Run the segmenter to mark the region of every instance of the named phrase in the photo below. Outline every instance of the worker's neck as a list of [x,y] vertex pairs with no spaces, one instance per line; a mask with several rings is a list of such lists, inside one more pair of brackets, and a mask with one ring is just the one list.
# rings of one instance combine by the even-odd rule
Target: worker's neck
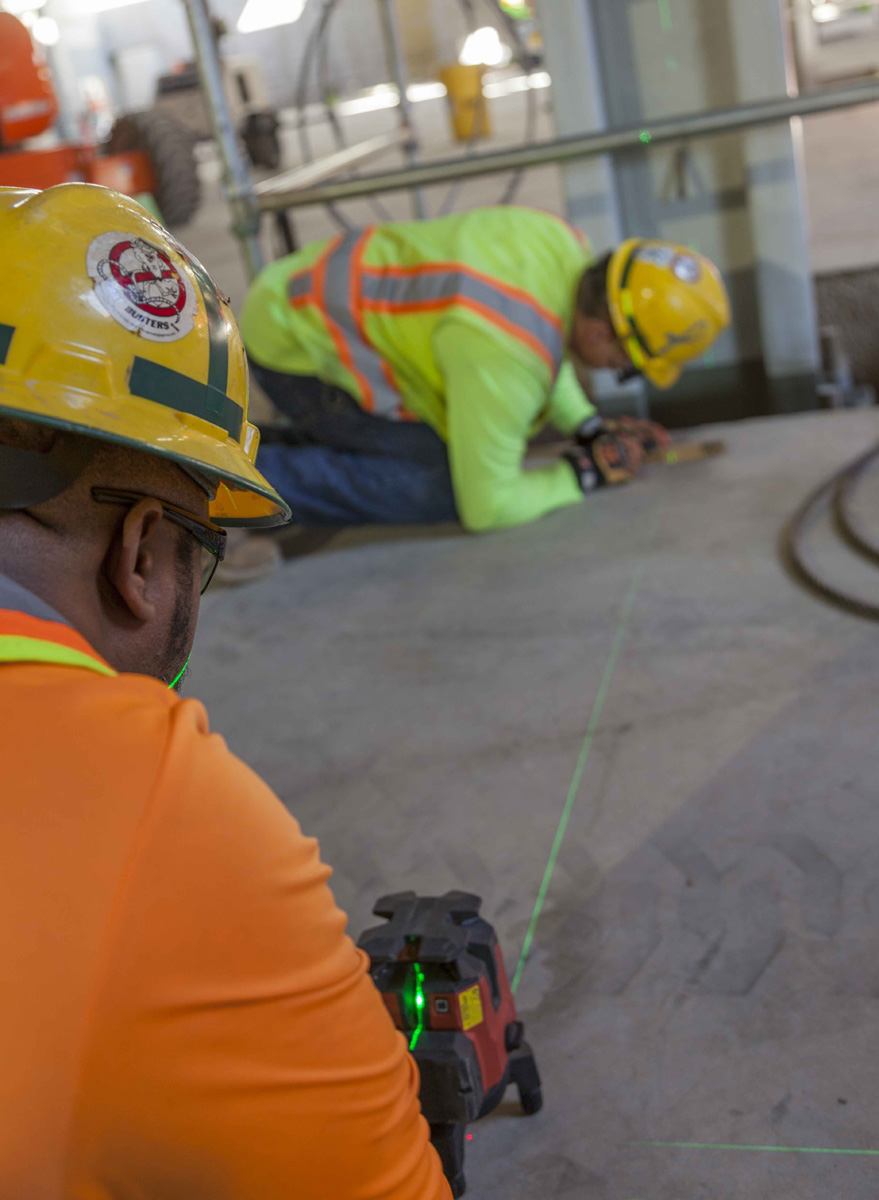
[[69,565],[38,552],[35,547],[26,545],[23,538],[6,539],[0,529],[0,574],[29,593],[66,623],[75,629],[100,653],[105,654],[101,630],[100,607],[96,589],[94,595],[89,596],[84,574],[69,569]]

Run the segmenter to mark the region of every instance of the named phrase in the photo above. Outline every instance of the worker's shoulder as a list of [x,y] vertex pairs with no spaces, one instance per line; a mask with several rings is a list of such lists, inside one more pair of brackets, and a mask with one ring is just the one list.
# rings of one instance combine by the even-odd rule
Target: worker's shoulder
[[591,249],[588,238],[582,231],[557,214],[531,207],[510,205],[490,207],[474,210],[469,215],[476,222],[484,222],[499,230],[504,227],[522,236],[537,235],[579,254],[589,253]]
[[211,731],[207,710],[198,699],[183,698],[156,679],[137,674],[120,674],[99,684],[94,693],[95,707],[107,709],[102,723],[107,737],[123,752],[134,742],[161,756],[161,771],[167,778],[179,771],[185,773],[191,785],[195,773],[225,774],[231,762],[243,767],[228,749],[223,737]]
[[148,787],[150,776],[156,774],[171,745],[185,740],[192,747],[212,741],[206,711],[197,700],[183,700],[163,683],[149,676],[134,674],[101,675],[90,671],[53,664],[15,664],[4,668],[0,704],[6,726],[21,730],[22,752],[33,754],[42,742],[55,747],[72,769],[99,761],[108,774],[122,769],[123,775]]
[[271,292],[285,288],[290,277],[312,268],[334,239],[326,239],[321,241],[310,243],[294,253],[280,258],[264,267],[250,286],[247,298],[266,292]]

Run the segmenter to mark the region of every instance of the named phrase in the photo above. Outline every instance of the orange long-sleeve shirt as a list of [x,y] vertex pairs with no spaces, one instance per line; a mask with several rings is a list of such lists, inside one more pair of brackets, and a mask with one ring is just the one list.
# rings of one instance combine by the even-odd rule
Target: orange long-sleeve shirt
[[0,1197],[30,1200],[447,1200],[450,1195],[417,1103],[417,1071],[367,974],[365,957],[345,934],[346,917],[334,904],[317,848],[258,777],[209,732],[204,709],[145,677],[105,675],[74,665],[5,661],[0,673]]

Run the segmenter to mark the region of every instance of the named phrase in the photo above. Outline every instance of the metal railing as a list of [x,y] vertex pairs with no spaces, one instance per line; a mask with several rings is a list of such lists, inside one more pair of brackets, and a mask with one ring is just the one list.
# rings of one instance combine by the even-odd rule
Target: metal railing
[[392,149],[400,147],[410,139],[407,129],[399,128],[356,144],[257,183],[254,188],[257,198],[300,191],[341,174]]
[[[879,102],[879,82],[817,91],[794,97],[784,97],[740,106],[669,118],[644,126],[634,126],[535,143],[511,150],[418,164],[411,161],[415,149],[410,144],[410,166],[351,179],[303,187],[303,176],[294,171],[255,186],[240,150],[223,89],[217,50],[211,31],[205,0],[184,0],[202,82],[223,167],[224,189],[234,215],[234,231],[240,239],[248,272],[252,277],[263,263],[258,234],[259,214],[275,212],[281,221],[286,210],[409,189],[415,194],[425,186],[552,164],[560,164],[621,151],[641,149],[690,138],[721,135],[819,113]],[[398,46],[389,46],[389,57],[395,61],[404,95],[405,86]],[[403,137],[411,139],[411,121],[405,106],[401,107]],[[390,0],[383,0],[383,11],[391,21]]]
[[614,152],[640,149],[695,137],[719,135],[785,121],[797,117],[879,102],[879,81],[854,86],[823,90],[801,95],[665,119],[655,123],[540,142],[512,150],[432,162],[308,188],[281,189],[259,196],[259,208],[264,212],[303,207],[506,172],[512,170],[574,161]]

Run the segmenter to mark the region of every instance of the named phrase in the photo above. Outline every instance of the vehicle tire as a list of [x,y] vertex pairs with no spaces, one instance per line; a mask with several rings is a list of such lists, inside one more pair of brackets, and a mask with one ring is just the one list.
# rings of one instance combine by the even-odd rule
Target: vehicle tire
[[115,122],[106,145],[107,154],[142,151],[149,157],[156,180],[155,198],[164,221],[170,229],[187,224],[197,210],[200,200],[200,185],[192,135],[174,118],[160,111],[145,111],[124,115]]

